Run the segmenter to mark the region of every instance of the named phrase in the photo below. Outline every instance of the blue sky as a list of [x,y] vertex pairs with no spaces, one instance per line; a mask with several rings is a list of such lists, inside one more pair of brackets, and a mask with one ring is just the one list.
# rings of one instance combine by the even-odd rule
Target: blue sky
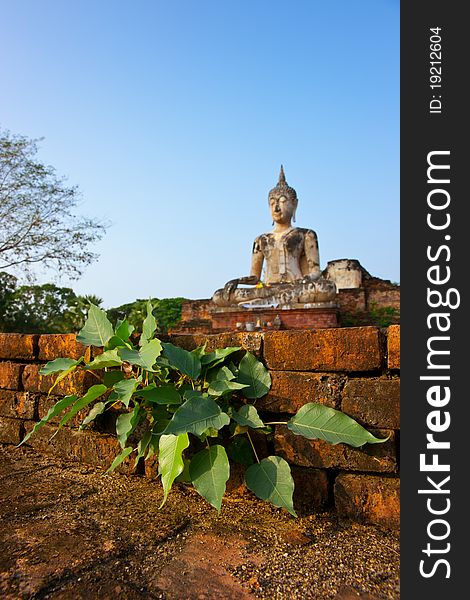
[[373,275],[399,282],[399,1],[390,0],[331,1],[305,0],[177,0],[110,1],[5,0],[2,4],[0,127],[22,135],[45,138],[40,145],[40,157],[83,191],[79,213],[110,221],[112,225],[95,249],[101,256],[77,282],[59,281],[81,293],[94,293],[103,298],[106,308],[147,296],[207,298],[228,280],[248,273],[254,237],[272,228],[266,196],[277,180],[281,162],[288,182],[298,193],[297,225],[314,229],[319,237],[321,266],[336,258],[357,258]]

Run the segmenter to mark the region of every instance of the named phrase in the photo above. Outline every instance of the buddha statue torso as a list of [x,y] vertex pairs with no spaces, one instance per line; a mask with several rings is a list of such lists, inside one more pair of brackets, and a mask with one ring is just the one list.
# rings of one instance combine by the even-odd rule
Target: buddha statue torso
[[[219,306],[226,306],[268,304],[278,306],[291,306],[335,301],[336,289],[334,282],[321,278],[318,244],[316,233],[310,229],[292,227],[297,205],[297,196],[295,190],[287,185],[282,165],[278,183],[269,193],[269,203],[274,225],[274,231],[257,236],[253,245],[252,260],[250,276],[229,281],[224,288],[215,292],[212,301]],[[249,288],[238,288],[239,284],[257,286]],[[265,272],[262,280],[263,266]]]
[[262,234],[256,238],[253,247],[253,256],[261,252],[265,265],[264,282],[268,284],[281,283],[291,283],[299,280],[311,273],[317,264],[317,250],[318,246],[316,233],[309,229],[292,227],[279,235],[273,232]]

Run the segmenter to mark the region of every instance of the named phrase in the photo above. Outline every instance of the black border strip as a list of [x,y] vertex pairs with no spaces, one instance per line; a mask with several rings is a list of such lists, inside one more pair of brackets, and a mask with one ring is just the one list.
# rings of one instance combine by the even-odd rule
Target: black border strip
[[[470,531],[468,510],[470,506],[466,468],[470,421],[469,414],[470,398],[465,384],[470,365],[467,339],[470,334],[465,306],[468,295],[470,252],[467,243],[470,237],[466,221],[466,205],[470,203],[465,184],[470,167],[465,164],[469,153],[467,149],[469,103],[463,91],[468,71],[463,54],[469,39],[469,26],[464,17],[465,3],[429,0],[401,3],[401,368],[401,400],[402,412],[401,439],[401,597],[406,600],[423,597],[427,600],[465,597],[468,552],[466,541]],[[429,449],[427,435],[433,432],[430,427],[444,427],[433,439],[451,443],[449,448]],[[425,454],[424,462],[429,465],[434,459],[441,465],[449,465],[450,471],[420,469],[420,454]],[[439,292],[455,306],[460,296],[460,307],[429,306],[440,302],[437,293],[428,298],[428,288]],[[442,28],[432,40],[441,39],[440,55],[431,55],[431,28]],[[430,171],[430,182],[427,177],[428,161],[450,166],[450,170],[436,169]],[[430,88],[439,78],[429,79],[438,69],[431,71],[432,66],[441,68],[441,87]],[[447,207],[438,210],[427,203],[447,205],[447,194],[450,199]],[[420,379],[420,377],[449,376],[449,380]],[[428,348],[449,351],[449,354],[432,354]],[[431,283],[430,279],[444,280],[448,274],[450,279],[444,283]],[[449,316],[429,318],[431,313],[441,313]],[[438,330],[438,321],[443,329],[449,325],[447,332]],[[446,386],[451,398],[445,403]],[[444,511],[440,516],[429,511]],[[432,228],[447,224],[443,229]],[[435,385],[434,394],[428,390]],[[429,213],[432,226],[427,222]]]

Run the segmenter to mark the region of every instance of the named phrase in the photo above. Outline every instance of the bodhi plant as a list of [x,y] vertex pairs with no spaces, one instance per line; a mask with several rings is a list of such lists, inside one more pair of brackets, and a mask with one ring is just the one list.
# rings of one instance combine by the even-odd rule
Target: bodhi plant
[[[294,484],[288,463],[277,455],[259,460],[252,439],[253,432],[268,434],[275,423],[264,423],[254,405],[256,400],[267,393],[271,384],[270,372],[248,351],[239,359],[241,347],[229,347],[206,352],[205,345],[190,352],[154,337],[157,325],[149,302],[139,341],[133,344],[133,328],[124,318],[113,327],[103,310],[91,304],[85,324],[76,339],[88,348],[80,359],[58,358],[47,363],[39,372],[43,375],[57,374],[52,390],[58,382],[77,370],[93,371],[101,382],[91,386],[83,396],[69,395],[59,400],[23,439],[23,444],[43,425],[66,411],[59,422],[59,429],[84,409],[90,409],[79,428],[84,428],[106,411],[118,409],[116,432],[122,450],[106,472],[111,472],[135,451],[135,464],[156,455],[163,488],[163,505],[176,478],[188,481],[214,507],[219,511],[230,472],[229,458],[248,466],[245,475],[246,486],[260,498],[286,509],[294,516],[293,497]],[[333,444],[346,443],[354,447],[385,441],[377,438],[345,414],[320,404],[307,403],[285,425],[295,434],[311,439],[322,439]],[[91,346],[104,348],[102,353],[91,357]]]

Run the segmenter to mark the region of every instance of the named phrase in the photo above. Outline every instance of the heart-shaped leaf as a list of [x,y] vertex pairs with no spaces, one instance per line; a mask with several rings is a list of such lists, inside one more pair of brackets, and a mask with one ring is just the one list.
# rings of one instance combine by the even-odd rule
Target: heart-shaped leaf
[[359,447],[367,443],[380,443],[384,442],[389,438],[379,439],[374,436],[352,418],[341,412],[321,404],[313,403],[307,403],[290,420],[287,425],[290,430],[295,434],[300,435],[309,439],[322,439],[334,445],[340,443],[345,443],[354,447]]
[[192,459],[189,466],[189,470],[190,478],[196,490],[202,496],[215,508],[220,512],[222,499],[226,488],[226,482],[229,478],[230,470],[228,458],[224,448],[219,445],[214,445],[197,453]]
[[109,339],[115,334],[111,323],[108,319],[105,311],[92,304],[91,303],[88,313],[87,319],[84,326],[77,336],[76,340],[86,346],[92,345],[94,346],[101,347],[105,346]]
[[182,433],[192,433],[195,435],[200,435],[208,429],[212,427],[216,429],[221,429],[224,425],[228,425],[230,421],[229,416],[221,411],[220,407],[212,399],[204,397],[199,392],[193,392],[188,398],[175,412],[171,420],[164,433],[178,435]]
[[247,352],[240,362],[238,375],[237,376],[237,382],[248,385],[242,392],[246,398],[253,399],[262,397],[268,392],[271,386],[271,376],[266,368],[254,355],[249,352]]
[[297,516],[294,510],[293,503],[293,499],[294,483],[288,463],[280,457],[276,456],[269,456],[258,463],[254,464],[247,469],[245,476],[245,480],[248,487],[251,490],[261,499],[269,501],[276,507],[282,507],[289,511],[293,516]]
[[201,370],[201,361],[197,354],[189,352],[170,343],[163,343],[164,352],[164,356],[168,361],[170,366],[178,370],[187,375],[194,380],[199,377]]

